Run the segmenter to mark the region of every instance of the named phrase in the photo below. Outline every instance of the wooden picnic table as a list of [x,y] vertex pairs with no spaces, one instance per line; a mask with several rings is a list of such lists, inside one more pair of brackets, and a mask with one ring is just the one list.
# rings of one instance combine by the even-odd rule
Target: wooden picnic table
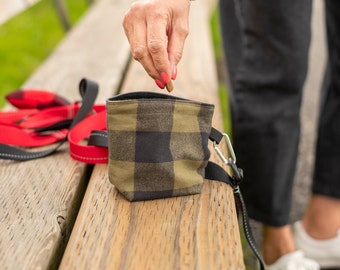
[[[0,215],[0,256],[2,269],[210,269],[244,269],[242,248],[232,189],[227,185],[219,182],[206,180],[201,194],[188,196],[130,203],[122,197],[108,180],[107,164],[87,165],[71,159],[66,143],[60,152],[46,158],[23,162],[0,160],[0,204],[2,208]],[[106,99],[118,92],[144,91],[160,91],[137,62],[131,60],[130,50],[121,25],[123,15],[132,1],[112,0],[100,0],[95,3],[76,27],[72,29],[52,54],[24,84],[23,88],[30,87],[41,88],[54,91],[70,100],[79,100],[77,87],[81,78],[86,77],[100,83],[100,92],[97,103],[104,103]],[[216,69],[210,35],[209,16],[214,2],[206,0],[192,2],[191,13],[190,34],[186,43],[183,58],[178,68],[178,77],[175,82],[174,95],[216,104],[213,126],[222,130],[222,116],[220,110]],[[220,162],[212,149],[212,160]]]

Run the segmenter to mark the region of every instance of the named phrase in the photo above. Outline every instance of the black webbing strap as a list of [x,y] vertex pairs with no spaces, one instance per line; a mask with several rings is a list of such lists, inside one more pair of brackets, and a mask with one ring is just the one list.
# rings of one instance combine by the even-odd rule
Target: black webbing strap
[[[67,140],[67,136],[56,145],[52,148],[46,150],[33,152],[24,150],[19,148],[0,143],[0,158],[3,159],[19,161],[24,161],[36,159],[40,158],[45,157],[52,154],[58,150]],[[87,79],[81,79],[79,86],[79,91],[82,98],[82,104],[77,114],[73,120],[69,125],[69,130],[73,127],[87,116],[91,111],[98,93],[98,84],[94,82]],[[63,125],[66,123],[62,123]]]
[[[212,162],[208,162],[205,172],[206,173],[205,178],[207,179],[219,181],[229,184],[233,188],[235,204],[236,206],[237,216],[242,219],[243,231],[244,234],[249,246],[258,260],[261,270],[265,270],[263,259],[257,249],[254,237],[250,226],[249,219],[245,203],[239,187],[240,184],[243,180],[243,170],[236,166],[236,157],[234,161],[232,157],[227,158],[227,165],[231,167],[232,171],[232,177],[220,166]],[[209,138],[214,144],[218,145],[221,141],[224,136],[220,131],[212,127],[211,132]],[[232,149],[228,149],[233,151]]]
[[242,218],[243,232],[248,243],[251,249],[258,260],[260,265],[260,269],[264,270],[264,263],[262,257],[258,251],[256,245],[249,222],[248,214],[246,208],[242,195],[239,188],[239,184],[243,177],[242,171],[238,168],[232,168],[238,170],[237,177],[240,176],[240,178],[236,180],[235,176],[231,177],[223,168],[215,163],[209,161],[205,171],[205,178],[211,180],[223,182],[230,185],[233,189],[237,215]]
[[235,198],[234,196],[237,212],[238,212],[238,216],[241,216],[243,225],[243,232],[247,240],[248,244],[252,250],[258,260],[260,265],[260,269],[263,270],[265,269],[264,265],[265,265],[262,257],[258,251],[256,245],[254,237],[250,226],[249,219],[244,200],[239,188],[235,189],[234,190]]

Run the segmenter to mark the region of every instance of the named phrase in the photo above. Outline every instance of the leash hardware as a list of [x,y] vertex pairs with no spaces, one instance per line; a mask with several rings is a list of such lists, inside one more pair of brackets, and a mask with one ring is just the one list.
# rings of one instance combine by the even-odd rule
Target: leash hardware
[[225,165],[230,167],[233,173],[232,177],[234,184],[234,192],[237,193],[239,192],[239,185],[241,182],[243,178],[243,173],[242,169],[238,168],[236,164],[236,157],[231,141],[229,137],[226,133],[222,133],[223,137],[221,138],[225,138],[227,145],[227,150],[230,156],[229,158],[226,158],[218,147],[218,143],[215,141],[213,141],[213,146],[216,152],[222,161]]
[[229,137],[226,133],[222,133],[223,137],[224,138],[225,138],[227,145],[227,150],[231,157],[228,159],[226,158],[218,147],[218,143],[215,141],[213,142],[213,146],[216,152],[221,159],[224,164],[228,166],[231,166],[232,164],[236,164],[236,156],[234,151]]
[[235,200],[237,215],[241,214],[241,217],[243,225],[243,231],[251,249],[259,261],[261,270],[265,270],[263,260],[260,254],[257,249],[251,230],[249,223],[248,216],[245,204],[239,186],[243,179],[243,170],[237,167],[236,162],[236,156],[231,143],[229,137],[226,133],[222,133],[222,137],[221,140],[225,138],[227,145],[227,150],[230,157],[226,158],[218,147],[219,142],[213,139],[213,146],[216,152],[222,161],[225,165],[230,167],[232,172],[231,181],[231,185],[233,189],[235,196]]

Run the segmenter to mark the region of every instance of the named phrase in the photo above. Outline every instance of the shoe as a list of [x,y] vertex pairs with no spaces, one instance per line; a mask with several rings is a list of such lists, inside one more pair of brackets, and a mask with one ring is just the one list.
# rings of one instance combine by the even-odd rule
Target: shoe
[[337,236],[333,238],[326,240],[317,240],[309,236],[305,231],[300,221],[293,224],[294,235],[295,241],[297,248],[303,251],[306,257],[313,259],[318,262],[321,268],[336,268],[340,267],[340,228],[337,235]]
[[305,257],[303,252],[299,250],[294,252],[285,255],[281,257],[274,263],[265,267],[266,270],[318,270],[321,268],[320,267],[317,262],[314,261]]

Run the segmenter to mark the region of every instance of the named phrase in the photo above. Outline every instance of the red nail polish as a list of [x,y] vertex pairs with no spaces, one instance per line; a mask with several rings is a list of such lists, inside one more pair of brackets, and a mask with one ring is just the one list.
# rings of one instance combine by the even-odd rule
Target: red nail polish
[[155,82],[157,86],[161,89],[164,89],[165,88],[165,84],[161,81],[156,79]]
[[177,66],[174,66],[173,69],[172,74],[172,78],[171,76],[172,80],[175,80],[177,76]]
[[165,84],[169,83],[170,79],[167,73],[163,72],[161,73],[161,77],[164,83]]

